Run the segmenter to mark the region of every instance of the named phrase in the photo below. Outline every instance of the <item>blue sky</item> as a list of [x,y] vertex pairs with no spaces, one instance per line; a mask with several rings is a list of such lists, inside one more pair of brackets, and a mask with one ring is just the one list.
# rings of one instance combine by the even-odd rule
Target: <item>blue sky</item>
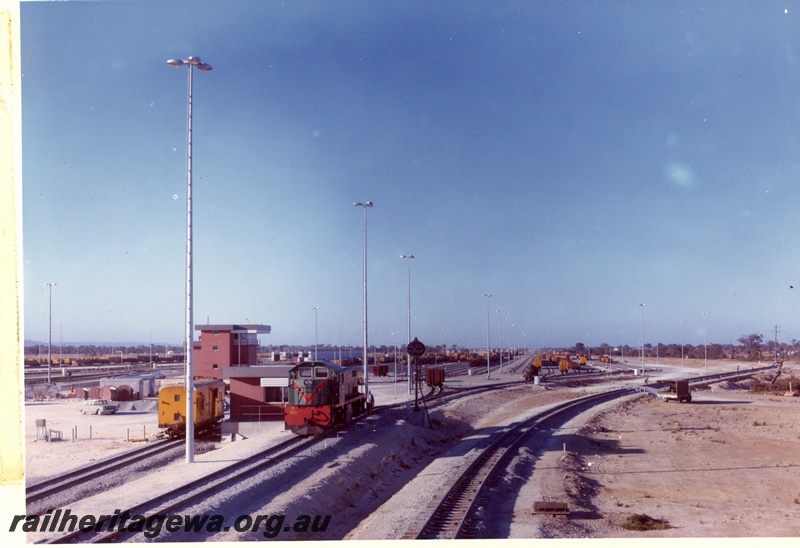
[[48,281],[53,287],[54,341],[181,342],[184,330],[186,69],[167,66],[166,59],[200,56],[214,71],[194,73],[194,289],[195,323],[261,323],[273,326],[262,344],[314,344],[314,307],[318,307],[319,343],[361,344],[363,211],[352,202],[374,201],[368,213],[368,276],[370,344],[405,344],[407,333],[407,262],[399,256],[412,253],[412,334],[427,344],[485,346],[488,300],[492,346],[498,346],[501,321],[505,345],[533,346],[640,344],[643,302],[646,341],[702,344],[707,326],[709,342],[724,342],[781,325],[780,340],[800,339],[800,260],[797,251],[800,162],[800,5],[796,2],[638,2],[316,1],[251,1],[222,2],[24,2],[22,6],[22,121],[25,338],[47,340]]

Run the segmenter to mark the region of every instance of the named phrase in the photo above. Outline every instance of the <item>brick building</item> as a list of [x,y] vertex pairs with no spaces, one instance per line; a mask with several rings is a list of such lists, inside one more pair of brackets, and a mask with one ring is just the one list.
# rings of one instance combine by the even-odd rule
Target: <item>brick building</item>
[[194,327],[201,333],[198,341],[194,342],[194,374],[196,378],[209,378],[222,379],[222,368],[239,367],[259,364],[257,354],[259,345],[258,334],[268,334],[271,330],[271,326],[256,324],[221,324],[217,325],[198,325]]
[[200,333],[199,341],[194,342],[194,372],[196,378],[213,378],[225,380],[229,384],[230,394],[230,422],[258,422],[268,420],[282,419],[290,365],[260,365],[258,361],[259,334],[267,334],[271,332],[271,326],[258,324],[212,324],[194,326]]
[[223,378],[230,383],[230,420],[238,422],[258,422],[272,420],[282,420],[287,393],[289,371],[295,364],[281,364],[277,365],[266,365],[235,367],[230,367],[223,370]]

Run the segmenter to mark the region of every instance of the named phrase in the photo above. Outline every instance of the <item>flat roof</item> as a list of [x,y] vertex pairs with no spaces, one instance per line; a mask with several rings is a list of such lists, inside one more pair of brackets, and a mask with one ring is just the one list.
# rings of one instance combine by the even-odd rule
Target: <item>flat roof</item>
[[222,367],[222,374],[223,378],[288,378],[288,373],[295,366],[283,364],[281,365],[259,365]]
[[311,366],[320,365],[332,368],[333,369],[338,372],[343,372],[347,371],[350,367],[345,367],[337,364],[331,361],[325,360],[319,360],[315,361],[306,361],[295,364],[290,368],[293,369],[304,366]]
[[195,330],[203,332],[216,331],[220,331],[238,333],[245,333],[268,334],[271,332],[271,326],[260,324],[210,324],[206,325],[195,325]]

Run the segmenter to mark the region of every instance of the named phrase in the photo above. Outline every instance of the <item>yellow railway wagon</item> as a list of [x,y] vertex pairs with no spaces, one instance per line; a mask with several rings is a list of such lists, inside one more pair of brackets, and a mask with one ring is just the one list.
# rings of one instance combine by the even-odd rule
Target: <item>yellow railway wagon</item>
[[[195,436],[216,430],[224,415],[225,382],[215,379],[202,379],[194,381],[194,414]],[[158,397],[158,409],[159,427],[164,429],[171,438],[176,438],[185,435],[186,425],[186,392],[184,384],[162,387]]]

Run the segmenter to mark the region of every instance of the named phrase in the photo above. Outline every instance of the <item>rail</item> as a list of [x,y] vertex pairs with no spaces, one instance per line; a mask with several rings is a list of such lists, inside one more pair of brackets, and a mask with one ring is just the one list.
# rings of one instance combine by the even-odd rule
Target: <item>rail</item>
[[473,511],[485,498],[483,491],[484,487],[491,482],[491,478],[501,470],[520,443],[537,427],[548,421],[565,420],[583,409],[606,401],[635,393],[635,389],[623,388],[588,396],[560,404],[534,415],[525,421],[497,433],[488,446],[470,462],[464,466],[460,474],[446,485],[442,494],[429,504],[429,517],[414,524],[402,538],[407,539],[474,538],[474,527],[477,520],[472,518]]
[[138,464],[144,459],[165,452],[184,444],[180,441],[163,441],[153,443],[148,446],[125,452],[74,470],[26,487],[26,506],[65,490],[76,485],[83,484],[87,481],[97,479],[103,476],[126,467]]
[[[252,477],[256,474],[281,462],[288,457],[323,441],[327,436],[323,435],[315,438],[293,438],[270,447],[258,453],[176,488],[160,493],[145,501],[120,511],[121,514],[138,515],[167,515],[175,513],[193,503],[204,501],[219,495],[224,489],[235,489],[239,482]],[[122,531],[105,532],[92,530],[84,531],[78,530],[37,541],[36,544],[50,544],[80,542],[118,542],[133,536],[137,533]]]

